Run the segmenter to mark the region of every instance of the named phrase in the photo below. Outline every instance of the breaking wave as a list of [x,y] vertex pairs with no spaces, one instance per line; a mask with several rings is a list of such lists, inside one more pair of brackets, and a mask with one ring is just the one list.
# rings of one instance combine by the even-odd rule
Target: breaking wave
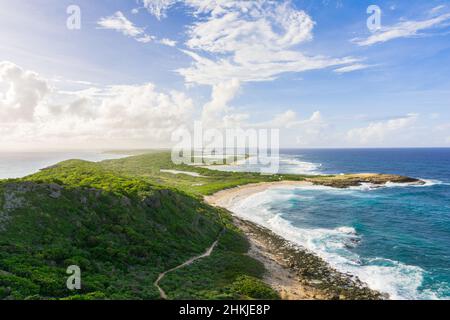
[[[282,210],[289,205],[289,200],[299,197],[293,192],[285,192],[294,188],[279,188],[270,189],[260,193],[252,195],[234,204],[229,209],[242,218],[266,227],[284,238],[313,252],[323,259],[336,269],[344,273],[349,273],[357,277],[371,288],[389,294],[391,299],[438,299],[436,292],[418,290],[422,284],[426,271],[419,267],[380,257],[372,258],[363,258],[351,250],[359,245],[362,240],[362,236],[358,234],[354,227],[342,226],[334,229],[318,228],[305,228],[297,227],[283,217]],[[340,192],[344,191],[322,186],[301,186],[296,188],[332,192]],[[360,188],[371,188],[365,185]]]

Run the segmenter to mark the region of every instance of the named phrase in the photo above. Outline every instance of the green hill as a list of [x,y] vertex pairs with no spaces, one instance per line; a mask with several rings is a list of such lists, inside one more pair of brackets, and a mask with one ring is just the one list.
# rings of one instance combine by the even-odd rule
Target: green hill
[[[171,276],[162,285],[170,298],[193,298],[198,299],[227,298],[236,299],[259,298],[276,298],[276,293],[256,279],[263,273],[263,267],[256,261],[246,256],[248,245],[245,239],[230,222],[228,214],[205,204],[200,200],[174,188],[153,184],[148,179],[123,175],[105,165],[73,160],[65,162],[24,179],[0,181],[0,299],[159,299],[159,293],[153,284],[159,273],[178,265],[191,257],[202,253],[220,236],[219,245],[211,257],[185,270],[183,277]],[[66,289],[66,268],[71,265],[79,265],[82,271],[82,290],[75,292]],[[255,290],[249,290],[248,281]]]

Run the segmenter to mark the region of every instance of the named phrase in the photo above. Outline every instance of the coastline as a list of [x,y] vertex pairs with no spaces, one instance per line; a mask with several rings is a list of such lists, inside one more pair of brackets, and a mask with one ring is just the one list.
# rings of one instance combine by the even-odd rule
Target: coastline
[[[235,224],[246,236],[251,246],[248,255],[262,262],[267,270],[263,280],[277,291],[282,299],[291,300],[372,300],[387,299],[387,296],[371,289],[354,276],[337,271],[326,262],[315,254],[287,240],[268,229],[257,224],[237,217],[231,212]],[[306,185],[312,185],[312,183],[304,181],[283,181],[275,182],[252,184],[220,191],[210,196],[206,196],[205,200],[208,204],[228,210],[234,203],[252,195],[274,187],[280,187]]]
[[256,193],[263,192],[273,187],[301,186],[309,185],[313,185],[312,183],[304,181],[279,181],[275,182],[265,182],[250,184],[245,185],[236,187],[229,189],[225,189],[208,196],[204,197],[205,201],[211,205],[220,207],[224,208],[228,210],[234,203],[250,196]]

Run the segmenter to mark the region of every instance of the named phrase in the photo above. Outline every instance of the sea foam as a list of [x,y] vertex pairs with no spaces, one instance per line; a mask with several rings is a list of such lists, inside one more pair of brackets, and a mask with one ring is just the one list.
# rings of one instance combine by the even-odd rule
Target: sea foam
[[[437,299],[436,295],[432,292],[422,292],[418,291],[423,281],[425,271],[418,266],[408,265],[380,257],[369,259],[360,256],[350,250],[359,244],[361,237],[352,226],[342,226],[334,229],[318,228],[302,228],[295,226],[283,217],[283,213],[276,204],[282,204],[281,208],[289,206],[289,200],[298,196],[292,192],[292,188],[283,188],[277,187],[248,197],[236,203],[229,209],[242,218],[262,225],[295,244],[315,253],[339,271],[351,274],[357,277],[371,288],[390,295],[390,299]],[[302,186],[297,188],[330,192],[344,192],[347,190],[339,190],[328,187],[318,186]]]

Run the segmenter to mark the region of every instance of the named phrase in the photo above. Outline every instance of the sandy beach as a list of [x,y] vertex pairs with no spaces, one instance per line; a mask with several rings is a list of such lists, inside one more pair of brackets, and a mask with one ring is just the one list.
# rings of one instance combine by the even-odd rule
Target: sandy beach
[[[252,227],[256,226],[235,217],[234,222],[246,234],[251,246],[248,254],[263,263],[267,271],[263,280],[277,291],[282,299],[289,300],[303,300],[319,298],[324,298],[318,291],[301,283],[294,273],[276,254],[272,253],[263,237],[259,236]],[[204,197],[209,204],[228,209],[235,203],[254,194],[262,192],[274,187],[281,187],[310,184],[309,182],[289,181],[281,181],[283,182],[261,183],[247,185],[221,191],[211,196]]]
[[[283,300],[328,300],[332,299],[341,300],[360,300],[380,299],[387,298],[377,292],[370,289],[356,278],[336,271],[318,256],[290,242],[269,230],[252,222],[244,220],[234,216],[234,222],[245,234],[251,246],[248,254],[263,263],[266,269],[264,281],[275,289]],[[263,192],[271,188],[280,187],[290,187],[311,185],[311,182],[295,181],[283,181],[278,182],[251,184],[221,191],[213,195],[205,197],[206,203],[229,210],[237,202],[257,193]]]
[[206,202],[212,205],[217,206],[228,209],[235,203],[252,195],[258,193],[263,192],[271,188],[278,187],[286,187],[299,186],[312,185],[312,183],[304,181],[282,181],[278,182],[272,182],[252,184],[241,186],[235,188],[223,190],[218,192],[213,195],[204,197]]

